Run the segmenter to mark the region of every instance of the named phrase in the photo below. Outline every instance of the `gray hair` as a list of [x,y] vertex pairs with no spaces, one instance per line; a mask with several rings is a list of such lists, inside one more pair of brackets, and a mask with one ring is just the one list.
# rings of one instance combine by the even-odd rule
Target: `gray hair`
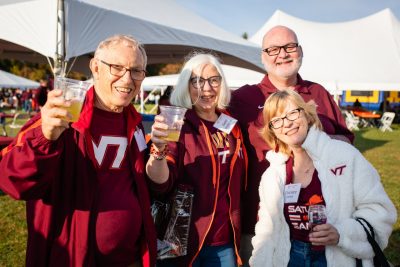
[[186,62],[183,67],[178,78],[176,86],[175,86],[170,98],[170,104],[183,107],[190,109],[192,108],[192,104],[189,91],[189,81],[193,71],[198,68],[209,64],[215,67],[222,78],[221,83],[220,92],[217,104],[218,109],[225,109],[228,105],[230,101],[231,95],[230,89],[227,85],[225,76],[223,72],[221,64],[218,58],[210,53],[198,52],[194,52],[188,55]]
[[143,69],[146,69],[147,63],[147,55],[143,45],[132,36],[130,35],[121,34],[117,34],[109,37],[101,42],[99,44],[95,52],[94,57],[97,58],[101,52],[105,49],[118,44],[123,44],[134,49],[138,49],[141,54],[143,58],[144,64]]

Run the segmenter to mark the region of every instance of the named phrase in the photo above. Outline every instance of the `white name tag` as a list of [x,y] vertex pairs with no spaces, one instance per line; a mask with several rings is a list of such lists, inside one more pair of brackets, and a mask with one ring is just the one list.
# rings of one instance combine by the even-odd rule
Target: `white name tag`
[[237,121],[237,120],[225,114],[221,113],[221,114],[213,126],[218,129],[228,134],[230,134],[230,133]]
[[297,183],[295,184],[289,184],[285,185],[284,194],[284,202],[287,203],[295,203],[298,201],[299,195],[301,188],[301,183]]
[[134,133],[135,138],[140,152],[146,149],[147,147],[147,145],[144,136],[143,131],[139,128],[137,127],[135,132]]

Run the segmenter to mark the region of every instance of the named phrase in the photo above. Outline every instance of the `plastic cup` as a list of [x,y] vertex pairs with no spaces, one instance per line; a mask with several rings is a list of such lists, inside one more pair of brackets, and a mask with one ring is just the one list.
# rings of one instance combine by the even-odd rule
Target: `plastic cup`
[[71,106],[65,109],[70,113],[72,117],[71,119],[67,119],[67,121],[72,122],[76,122],[79,118],[86,93],[89,88],[91,84],[88,82],[57,76],[56,75],[54,83],[54,88],[61,89],[63,93],[62,97],[66,100],[71,101]]
[[164,140],[173,142],[177,142],[179,139],[181,128],[183,124],[183,121],[185,113],[187,109],[185,108],[174,106],[167,106],[161,105],[160,108],[160,115],[164,116],[165,121],[164,121],[168,126],[168,136],[161,138]]
[[312,229],[315,225],[324,224],[327,222],[326,211],[326,209],[324,205],[310,205],[308,209],[308,217],[310,229],[312,230]]

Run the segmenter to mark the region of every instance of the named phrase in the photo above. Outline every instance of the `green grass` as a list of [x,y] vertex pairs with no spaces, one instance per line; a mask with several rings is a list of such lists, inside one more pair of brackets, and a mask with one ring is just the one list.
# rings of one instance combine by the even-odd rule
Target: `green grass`
[[[375,167],[379,172],[381,176],[382,182],[389,196],[395,204],[398,213],[400,214],[400,177],[398,174],[398,165],[400,161],[400,125],[393,125],[394,132],[385,132],[383,133],[376,129],[366,128],[356,132],[356,140],[355,145],[363,154]],[[4,195],[0,195],[0,267],[10,266],[24,266],[26,239],[27,239],[25,217],[25,203],[21,201],[15,201]],[[389,260],[396,266],[400,266],[400,220],[398,219],[396,223],[387,248],[386,247],[385,253]]]
[[[366,128],[356,132],[356,140],[355,145],[380,173],[382,182],[387,193],[395,205],[397,210],[397,213],[400,214],[400,177],[398,173],[398,168],[400,160],[400,125],[393,125],[394,132],[386,132],[382,133],[377,129]],[[389,244],[384,253],[395,266],[400,266],[400,219],[398,218],[389,241]]]

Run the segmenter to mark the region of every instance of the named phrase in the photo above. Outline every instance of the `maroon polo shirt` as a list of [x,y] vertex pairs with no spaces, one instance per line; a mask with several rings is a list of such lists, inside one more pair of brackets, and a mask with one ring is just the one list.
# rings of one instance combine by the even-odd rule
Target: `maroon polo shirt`
[[[263,126],[263,118],[262,113],[264,104],[269,95],[270,95],[278,90],[270,81],[268,75],[265,76],[259,85],[246,85],[236,90],[232,94],[232,99],[228,111],[238,120],[241,127],[248,155],[248,185],[247,190],[242,196],[242,232],[246,234],[254,234],[254,230],[257,219],[259,200],[258,188],[262,175],[269,165],[265,158],[265,154],[270,148],[260,135],[260,131]],[[300,94],[306,102],[313,99],[317,105],[317,112],[326,133],[332,135],[344,135],[353,143],[354,136],[347,128],[338,106],[328,91],[319,84],[304,80],[298,75],[298,82],[294,90]]]

